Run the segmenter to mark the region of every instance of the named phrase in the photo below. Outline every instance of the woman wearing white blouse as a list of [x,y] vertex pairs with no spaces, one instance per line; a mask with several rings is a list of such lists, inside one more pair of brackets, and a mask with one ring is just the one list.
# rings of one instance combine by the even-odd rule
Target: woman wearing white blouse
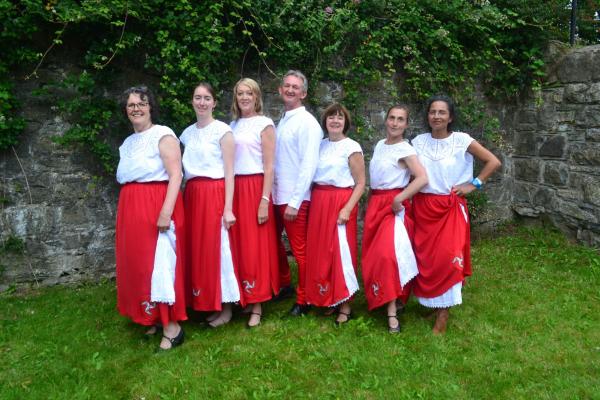
[[[425,123],[432,131],[417,136],[412,142],[428,174],[429,182],[413,199],[413,208],[415,220],[414,248],[420,274],[416,277],[413,290],[419,301],[424,306],[436,309],[436,319],[433,329],[433,334],[443,334],[446,330],[449,308],[462,303],[462,285],[467,276],[471,275],[469,218],[465,196],[474,190],[480,189],[483,184],[501,164],[494,155],[466,133],[454,131],[453,128],[456,118],[453,101],[445,96],[436,96],[429,99],[426,106]],[[481,161],[484,165],[478,176],[473,179],[473,156]]]
[[231,229],[234,260],[238,267],[239,273],[238,277],[241,288],[241,305],[250,305],[250,317],[247,325],[250,329],[260,324],[262,313],[262,302],[269,300],[279,291],[278,253],[275,221],[271,195],[274,174],[275,132],[273,120],[262,115],[262,96],[258,85],[253,79],[245,78],[237,82],[233,91],[232,111],[233,119],[231,126],[236,146],[235,155],[235,183],[234,212],[238,220]]
[[335,322],[338,325],[348,322],[352,315],[349,301],[358,288],[356,275],[357,257],[357,222],[358,202],[365,189],[365,171],[363,154],[359,144],[346,136],[351,123],[350,116],[345,107],[339,104],[332,104],[323,112],[322,125],[329,137],[321,141],[318,166],[313,180],[314,184],[311,196],[311,209],[309,214],[307,242],[306,297],[307,304],[323,307],[340,307]]
[[122,184],[117,211],[116,238],[117,305],[120,313],[131,318],[134,322],[151,327],[146,334],[153,335],[159,331],[159,323],[164,328],[160,349],[168,350],[183,343],[185,333],[178,322],[186,319],[183,257],[185,236],[183,204],[180,189],[182,178],[180,146],[176,136],[170,128],[152,123],[158,113],[158,106],[151,91],[145,85],[127,89],[122,95],[121,106],[133,127],[134,131],[119,148],[120,159],[117,171],[117,181]]
[[214,328],[230,321],[232,314],[231,304],[240,301],[240,291],[233,263],[230,245],[229,229],[236,221],[233,211],[234,181],[234,161],[235,145],[231,128],[226,123],[213,119],[213,111],[216,105],[215,91],[210,83],[202,82],[195,88],[192,99],[192,106],[196,115],[196,122],[185,129],[180,138],[185,148],[183,160],[186,182],[184,201],[187,226],[186,260],[190,286],[188,294],[191,298],[189,303],[196,311],[215,311],[207,319],[209,326]]
[[364,222],[362,246],[362,273],[366,297],[370,311],[386,304],[389,333],[399,333],[401,328],[397,315],[396,299],[406,303],[410,294],[410,282],[419,273],[411,244],[413,225],[409,199],[427,183],[427,174],[418,159],[415,150],[404,138],[404,132],[408,125],[408,108],[404,105],[395,105],[388,110],[385,121],[386,137],[377,143],[369,166],[371,191]]

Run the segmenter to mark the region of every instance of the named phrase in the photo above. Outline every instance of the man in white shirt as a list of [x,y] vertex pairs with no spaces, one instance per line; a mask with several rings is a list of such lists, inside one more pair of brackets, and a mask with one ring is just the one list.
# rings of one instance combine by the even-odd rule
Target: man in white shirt
[[310,308],[305,299],[306,242],[311,183],[319,161],[319,149],[323,133],[319,123],[305,108],[302,102],[307,97],[308,82],[304,74],[296,70],[290,70],[284,76],[278,90],[285,107],[285,113],[277,127],[277,135],[273,192],[279,241],[279,256],[281,289],[279,297],[282,298],[292,293],[290,270],[285,249],[280,235],[285,230],[298,267],[298,282],[296,290],[296,302],[290,311],[291,315],[297,316],[307,313]]

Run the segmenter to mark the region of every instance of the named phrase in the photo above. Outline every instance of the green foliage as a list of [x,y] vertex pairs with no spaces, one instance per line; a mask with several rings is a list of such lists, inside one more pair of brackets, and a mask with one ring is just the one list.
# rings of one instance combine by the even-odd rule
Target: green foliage
[[114,149],[104,137],[106,129],[112,119],[115,107],[114,101],[105,97],[99,92],[96,80],[88,72],[84,71],[79,76],[71,76],[56,85],[56,86],[74,94],[56,99],[58,108],[69,114],[72,126],[61,136],[53,137],[57,143],[78,145],[92,153],[98,159],[105,171],[112,174],[115,170],[117,157]]
[[[104,89],[125,86],[139,82],[116,83],[114,78],[126,72],[138,71],[158,93],[163,111],[162,122],[179,132],[193,117],[189,103],[192,88],[198,81],[206,80],[212,83],[220,94],[227,97],[234,81],[252,71],[280,74],[291,67],[304,70],[313,82],[330,79],[344,85],[343,102],[354,112],[364,103],[366,90],[383,82],[384,90],[395,99],[419,101],[435,93],[444,92],[454,96],[462,108],[470,110],[481,131],[497,131],[496,126],[474,95],[476,82],[482,82],[486,94],[494,99],[514,96],[529,88],[540,89],[544,66],[541,56],[547,40],[564,37],[568,19],[564,1],[526,2],[518,0],[441,2],[436,0],[282,0],[223,0],[207,2],[153,0],[142,2],[119,0],[48,1],[44,4],[33,0],[15,2],[0,0],[0,12],[7,17],[5,27],[0,34],[0,46],[7,49],[0,64],[0,72],[27,68],[35,76],[36,66],[67,48],[85,73],[71,71],[62,83],[75,93],[59,107],[75,125],[60,141],[66,144],[80,143],[101,158],[101,164],[109,171],[114,170],[114,156],[109,144],[115,137],[115,120],[120,119],[114,105],[114,95],[108,96]],[[23,121],[8,114],[17,107],[7,79],[0,82],[0,98],[10,99],[0,105],[0,149],[15,143]],[[360,138],[367,139],[370,132],[357,114]],[[583,16],[593,15],[593,7],[586,3],[582,10]]]
[[8,254],[6,253],[15,254],[23,254],[25,251],[25,244],[22,239],[18,237],[13,235],[9,235],[0,245],[0,254]]
[[479,190],[475,190],[466,196],[468,203],[468,208],[470,219],[475,221],[481,216],[485,209],[488,202],[488,198],[485,192]]
[[447,333],[443,338],[431,335],[432,320],[426,317],[427,311],[411,299],[401,319],[403,327],[401,335],[388,334],[385,309],[368,312],[362,290],[356,295],[353,304],[355,319],[336,329],[332,319],[315,310],[301,318],[285,317],[294,300],[265,304],[262,325],[254,330],[244,329],[246,318],[237,313],[230,323],[218,329],[206,329],[196,313],[184,324],[186,343],[169,353],[154,354],[161,336],[147,340],[142,338],[145,329],[118,315],[114,282],[78,287],[69,286],[0,295],[0,386],[3,399],[246,399],[293,398],[322,399],[352,398],[370,399],[595,399],[600,391],[600,361],[598,357],[600,338],[600,256],[594,250],[571,244],[555,231],[506,227],[507,233],[472,245],[473,275],[463,289],[463,304],[452,309]]
[[0,81],[0,151],[5,150],[18,143],[18,139],[25,126],[25,123],[24,119],[15,115],[18,104],[12,92],[12,85],[9,81]]

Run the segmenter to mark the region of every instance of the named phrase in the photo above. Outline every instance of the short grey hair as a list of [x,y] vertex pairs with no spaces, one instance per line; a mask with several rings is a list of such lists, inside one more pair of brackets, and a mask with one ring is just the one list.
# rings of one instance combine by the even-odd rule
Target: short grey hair
[[308,91],[308,81],[306,77],[301,71],[297,70],[288,70],[284,75],[282,78],[281,82],[281,86],[283,86],[283,83],[286,77],[290,76],[294,76],[302,80],[303,82],[303,88],[305,93],[309,92]]

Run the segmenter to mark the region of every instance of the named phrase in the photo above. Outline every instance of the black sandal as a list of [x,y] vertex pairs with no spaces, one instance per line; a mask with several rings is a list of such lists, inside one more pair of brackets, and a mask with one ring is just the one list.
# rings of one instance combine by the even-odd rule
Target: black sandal
[[183,328],[181,328],[179,333],[176,337],[172,338],[168,337],[164,335],[162,337],[166,339],[170,342],[171,346],[170,348],[165,349],[159,346],[159,350],[164,351],[172,350],[174,348],[183,344],[185,337]]
[[[400,333],[401,329],[400,321],[399,320],[396,314],[394,315],[389,315],[387,316],[388,320],[388,332],[393,334],[398,333]],[[389,320],[390,318],[394,318],[397,320],[398,324],[396,327],[393,327],[389,326]]]

